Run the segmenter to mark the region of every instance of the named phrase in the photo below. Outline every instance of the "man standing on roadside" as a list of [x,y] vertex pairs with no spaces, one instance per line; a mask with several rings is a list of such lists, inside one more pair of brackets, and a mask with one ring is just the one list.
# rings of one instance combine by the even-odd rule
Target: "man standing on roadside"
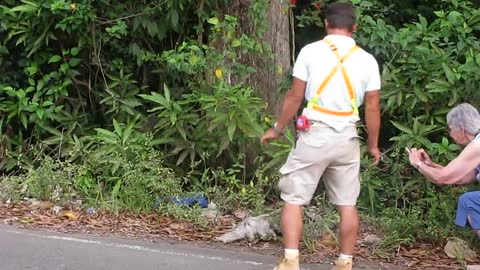
[[297,129],[300,131],[296,146],[290,153],[287,161],[280,170],[282,176],[279,183],[282,198],[285,202],[281,221],[285,250],[285,256],[275,270],[299,270],[299,248],[303,227],[303,206],[309,204],[322,177],[330,202],[336,206],[340,216],[340,239],[341,253],[333,270],[352,270],[353,257],[359,226],[359,220],[356,205],[360,190],[359,172],[360,168],[360,143],[358,137],[356,124],[359,120],[358,106],[365,102],[365,120],[368,133],[368,151],[373,157],[375,166],[381,158],[378,143],[380,124],[380,107],[379,103],[380,77],[378,65],[374,57],[357,46],[352,36],[356,28],[354,9],[352,5],[347,3],[335,3],[330,5],[326,11],[325,26],[328,34],[323,40],[309,44],[302,49],[294,66],[292,87],[285,97],[282,111],[277,123],[262,137],[261,142],[265,144],[280,136],[289,121],[293,119],[304,100],[308,100],[308,105],[304,108],[302,116],[297,119]]

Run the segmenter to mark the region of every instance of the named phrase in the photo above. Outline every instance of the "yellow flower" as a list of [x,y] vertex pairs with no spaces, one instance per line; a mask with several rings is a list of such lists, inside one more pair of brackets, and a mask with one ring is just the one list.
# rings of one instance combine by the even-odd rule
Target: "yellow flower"
[[265,117],[264,120],[266,123],[270,123],[271,119],[267,117]]
[[215,72],[216,77],[219,79],[223,78],[222,77],[222,70],[220,69],[216,69]]
[[68,6],[70,6],[71,10],[76,10],[77,8],[77,7],[76,3],[72,3]]

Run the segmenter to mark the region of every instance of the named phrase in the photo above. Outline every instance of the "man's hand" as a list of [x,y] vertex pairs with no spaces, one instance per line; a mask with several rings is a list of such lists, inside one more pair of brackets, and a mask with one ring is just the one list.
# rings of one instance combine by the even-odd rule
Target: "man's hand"
[[277,132],[273,129],[271,128],[262,136],[261,141],[262,144],[267,144],[271,141],[278,138],[280,135],[281,134]]
[[420,156],[420,161],[424,162],[426,165],[431,166],[433,165],[433,163],[427,152],[422,148],[423,149],[419,149],[418,152]]
[[370,147],[369,146],[368,151],[373,158],[374,160],[373,165],[376,166],[377,166],[380,161],[381,157],[381,155],[380,151],[378,147]]
[[367,128],[368,136],[368,152],[373,156],[374,160],[373,165],[375,166],[379,163],[381,155],[378,146],[380,126],[380,90],[370,91],[365,94],[365,119]]
[[423,159],[423,158],[419,152],[419,150],[415,148],[410,148],[412,149],[406,148],[406,150],[409,155],[409,160],[411,165],[415,167],[417,167],[420,162],[424,162]]

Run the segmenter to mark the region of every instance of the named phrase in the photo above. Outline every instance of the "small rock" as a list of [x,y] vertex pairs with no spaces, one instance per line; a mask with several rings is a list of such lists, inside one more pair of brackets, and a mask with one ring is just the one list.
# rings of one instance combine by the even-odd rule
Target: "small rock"
[[34,202],[31,204],[32,208],[37,209],[42,209],[44,210],[52,208],[54,205],[54,204],[48,201],[42,201],[40,202]]
[[60,200],[61,197],[63,192],[62,188],[61,188],[57,186],[56,187],[51,198],[53,200],[51,201],[56,201]]
[[86,211],[87,215],[95,215],[96,213],[96,209],[93,207],[89,207]]
[[243,210],[236,210],[233,214],[235,217],[241,220],[243,220],[248,216],[248,212]]
[[13,223],[18,221],[19,220],[18,217],[14,217],[6,219],[3,220],[4,224],[8,225],[12,225]]
[[62,207],[60,206],[55,206],[52,208],[52,212],[56,215],[60,214],[59,213],[62,209]]
[[75,205],[80,206],[82,205],[83,201],[79,199],[77,200],[75,200],[74,203]]
[[451,237],[444,248],[444,251],[448,257],[452,258],[473,259],[476,257],[476,253],[474,251],[470,249],[468,245],[464,240],[455,237]]
[[218,213],[218,212],[219,211],[210,209],[206,208],[208,209],[203,209],[202,212],[201,216],[208,219],[215,219],[217,217]]
[[364,239],[363,241],[366,245],[370,245],[374,246],[379,245],[382,241],[383,240],[379,237],[375,235],[368,234]]
[[209,202],[207,208],[212,210],[217,209],[217,207],[215,203],[214,202],[210,202],[210,204]]
[[28,203],[34,205],[32,204],[37,204],[41,201],[38,201],[37,199],[25,197],[25,198],[22,199]]

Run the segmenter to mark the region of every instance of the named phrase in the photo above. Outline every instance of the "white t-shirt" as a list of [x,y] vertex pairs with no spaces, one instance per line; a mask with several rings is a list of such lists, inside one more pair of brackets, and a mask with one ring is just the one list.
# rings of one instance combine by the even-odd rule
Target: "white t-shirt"
[[[339,60],[336,54],[332,51],[327,43],[323,41],[318,41],[304,46],[299,54],[293,69],[293,76],[303,81],[307,82],[305,97],[309,102],[315,94],[321,84],[330,72],[337,64]],[[357,101],[357,107],[363,104],[364,95],[368,91],[380,90],[381,82],[378,64],[376,60],[373,56],[362,49],[357,49],[343,63],[355,92]],[[331,110],[340,111],[348,111],[352,109],[347,87],[344,78],[339,68],[318,98],[318,105]],[[359,115],[345,116],[339,116],[322,113],[312,109],[305,108],[302,113],[310,120],[322,122],[341,132],[344,127],[349,126],[360,120]],[[357,43],[351,37],[340,35],[328,35],[326,38],[336,46],[341,57],[344,55]]]

